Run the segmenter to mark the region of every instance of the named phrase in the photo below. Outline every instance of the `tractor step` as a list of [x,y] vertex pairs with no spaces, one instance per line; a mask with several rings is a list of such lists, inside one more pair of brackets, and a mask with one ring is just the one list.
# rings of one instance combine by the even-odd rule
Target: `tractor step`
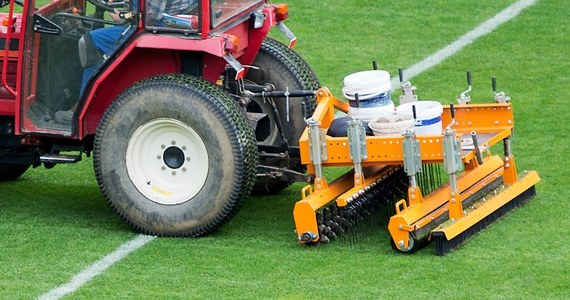
[[80,155],[73,155],[53,154],[45,154],[40,156],[40,162],[45,163],[76,163],[82,160]]

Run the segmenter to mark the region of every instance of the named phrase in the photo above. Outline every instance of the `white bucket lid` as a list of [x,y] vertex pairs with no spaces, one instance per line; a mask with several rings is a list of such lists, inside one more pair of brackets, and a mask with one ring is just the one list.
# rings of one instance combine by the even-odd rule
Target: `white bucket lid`
[[391,90],[390,74],[386,71],[382,70],[370,70],[354,73],[346,76],[343,81],[344,84],[343,93],[352,96],[357,93],[361,96],[372,95],[377,95],[380,93],[387,92]]

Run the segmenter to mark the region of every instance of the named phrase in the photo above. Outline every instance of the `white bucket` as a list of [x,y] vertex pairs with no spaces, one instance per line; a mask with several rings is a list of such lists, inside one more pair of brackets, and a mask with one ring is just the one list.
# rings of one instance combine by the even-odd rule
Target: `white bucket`
[[387,104],[380,106],[368,108],[361,108],[349,107],[348,114],[351,117],[355,117],[365,122],[368,122],[382,115],[389,113],[395,113],[395,107],[394,103],[390,100]]
[[[391,88],[390,75],[387,71],[381,70],[370,70],[351,74],[345,77],[343,82],[344,84],[342,91],[345,97],[349,101],[349,105],[352,110],[352,115],[357,114],[357,117],[366,116],[374,115],[378,111],[386,111],[392,106],[391,111],[394,105],[391,99]],[[358,114],[356,111],[356,94],[358,94],[359,101]],[[349,109],[349,115],[351,115],[351,111]],[[382,108],[382,107],[387,106],[389,107]]]
[[406,132],[407,129],[414,129],[414,122],[413,117],[405,114],[399,114],[395,113],[388,113],[374,119],[367,124],[376,136],[397,135],[400,135]]
[[414,102],[410,102],[399,105],[396,109],[397,114],[405,114],[413,117],[413,111],[412,106],[415,106],[416,110],[416,117],[415,132],[419,135],[436,135],[442,133],[442,118],[443,108],[440,102],[434,101],[418,101]]

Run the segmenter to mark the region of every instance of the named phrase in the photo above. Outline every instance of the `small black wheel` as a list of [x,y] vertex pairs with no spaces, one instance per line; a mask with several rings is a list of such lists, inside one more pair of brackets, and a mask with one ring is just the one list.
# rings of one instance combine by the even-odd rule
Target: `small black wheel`
[[235,215],[250,192],[255,179],[257,163],[257,150],[253,130],[234,101],[228,94],[202,79],[185,75],[173,74],[159,76],[137,83],[116,99],[106,112],[98,128],[94,142],[94,168],[99,185],[108,202],[123,218],[137,230],[147,234],[165,236],[201,236],[212,232]]
[[[266,37],[253,63],[256,68],[251,68],[245,76],[245,80],[262,85],[269,83],[275,86],[276,90],[315,90],[320,88],[320,82],[308,64],[295,52],[278,41]],[[301,104],[305,102],[308,113],[312,113],[316,105],[315,96],[301,98],[290,98],[288,107],[285,99],[275,99],[280,121],[283,126],[284,135],[290,146],[297,147],[298,141],[306,126]],[[260,194],[275,193],[287,187],[292,183],[285,178],[259,177],[254,187],[254,194]],[[264,136],[264,140],[258,140],[259,145],[281,145],[283,141],[275,123],[276,119],[272,116],[270,120],[270,134]],[[272,107],[261,98],[254,98],[252,103],[248,106],[248,111],[255,112],[261,112],[272,115]],[[304,173],[305,168],[300,162],[300,158],[291,156],[287,168]],[[281,167],[281,161],[275,159],[260,157],[260,164]]]
[[29,169],[29,165],[19,164],[6,164],[2,163],[1,165],[0,163],[0,181],[12,181],[17,179],[22,175]]
[[396,244],[393,239],[390,240],[392,249],[402,254],[411,254],[415,252],[421,248],[425,245],[425,241],[422,239],[418,239],[412,234],[410,234],[408,240],[408,247],[404,247]]

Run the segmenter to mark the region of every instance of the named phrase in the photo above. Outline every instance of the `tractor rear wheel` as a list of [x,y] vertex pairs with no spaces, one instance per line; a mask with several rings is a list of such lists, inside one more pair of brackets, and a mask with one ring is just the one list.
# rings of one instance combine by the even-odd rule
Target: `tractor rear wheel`
[[10,181],[15,180],[25,173],[28,169],[30,165],[16,164],[6,164],[2,163],[1,165],[0,163],[0,181]]
[[148,234],[163,236],[200,236],[210,233],[234,216],[250,192],[255,179],[257,163],[257,151],[253,130],[235,102],[228,94],[202,79],[185,75],[173,74],[158,76],[138,83],[121,94],[108,109],[103,117],[96,134],[94,144],[94,168],[100,188],[114,210],[138,231]]
[[[252,65],[258,68],[250,68],[245,77],[247,81],[262,85],[269,83],[275,86],[276,90],[315,90],[320,88],[320,82],[308,64],[295,52],[278,41],[266,37]],[[312,113],[316,105],[315,96],[300,98],[290,98],[288,108],[286,99],[275,99],[280,121],[283,126],[283,133],[288,142],[289,146],[298,147],[298,141],[306,126],[302,109],[302,103],[306,104],[307,113]],[[254,98],[247,108],[249,112],[262,112],[270,115],[270,130],[272,131],[268,137],[258,141],[259,145],[277,146],[282,145],[283,141],[276,125],[276,121],[272,113],[272,106],[261,98]],[[258,177],[254,189],[254,193],[259,194],[275,193],[289,186],[292,182],[285,178]],[[284,167],[300,172],[304,172],[305,168],[300,162],[299,156],[290,154],[289,164]],[[260,156],[260,164],[278,167],[282,167],[282,160],[268,157]]]

